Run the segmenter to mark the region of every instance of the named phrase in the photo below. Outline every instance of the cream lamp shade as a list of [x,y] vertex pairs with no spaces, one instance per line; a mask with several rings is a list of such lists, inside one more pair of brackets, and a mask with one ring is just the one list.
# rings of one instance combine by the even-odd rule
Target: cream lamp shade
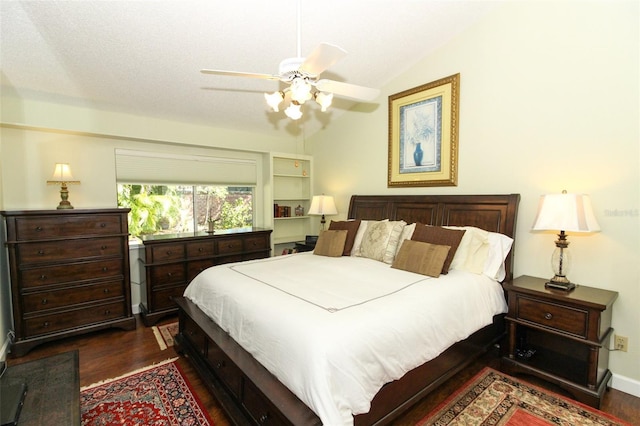
[[69,194],[67,184],[80,184],[80,181],[74,179],[72,175],[70,167],[68,163],[56,163],[54,169],[52,179],[47,181],[47,184],[60,184],[61,188],[60,192],[61,200],[56,209],[72,209],[74,208],[68,200]]
[[568,249],[569,243],[566,238],[565,231],[586,233],[600,231],[600,227],[595,217],[589,196],[585,194],[569,194],[565,191],[560,194],[549,194],[541,196],[535,220],[532,229],[534,231],[560,231],[552,257],[551,264],[555,276],[547,283],[547,287],[557,288],[567,291],[572,289],[576,286],[568,280],[567,275],[571,266],[571,261]]
[[335,204],[333,196],[320,195],[318,196],[313,196],[310,208],[308,212],[309,215],[321,215],[321,224],[323,231],[326,222],[325,215],[335,215],[338,213]]

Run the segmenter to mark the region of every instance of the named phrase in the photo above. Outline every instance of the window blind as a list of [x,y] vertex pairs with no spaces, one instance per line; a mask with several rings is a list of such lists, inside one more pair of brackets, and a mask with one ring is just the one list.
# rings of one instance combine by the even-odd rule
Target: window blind
[[120,149],[116,149],[115,153],[116,165],[116,179],[120,183],[176,184],[234,184],[255,185],[257,181],[257,159],[199,155],[189,155]]

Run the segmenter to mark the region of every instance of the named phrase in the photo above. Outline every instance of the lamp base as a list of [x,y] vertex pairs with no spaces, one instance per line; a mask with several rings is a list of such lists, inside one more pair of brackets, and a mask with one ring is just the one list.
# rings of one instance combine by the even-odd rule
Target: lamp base
[[554,281],[553,279],[545,283],[545,288],[548,288],[560,290],[568,292],[573,290],[576,286],[575,284],[568,281],[564,282],[565,281]]

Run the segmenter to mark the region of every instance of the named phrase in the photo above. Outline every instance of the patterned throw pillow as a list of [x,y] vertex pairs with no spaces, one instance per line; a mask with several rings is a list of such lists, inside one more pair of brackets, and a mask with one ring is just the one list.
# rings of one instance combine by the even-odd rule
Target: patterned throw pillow
[[404,221],[370,221],[363,236],[360,248],[360,256],[380,261],[391,264],[395,256],[397,246],[403,229],[406,224]]

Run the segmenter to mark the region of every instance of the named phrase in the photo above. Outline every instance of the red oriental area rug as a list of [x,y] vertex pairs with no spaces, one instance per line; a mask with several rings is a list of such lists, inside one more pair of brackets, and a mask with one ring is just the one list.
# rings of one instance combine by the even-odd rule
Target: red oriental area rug
[[560,425],[605,425],[609,426],[618,425],[632,426],[631,425],[606,413],[518,380],[489,368],[485,368],[425,418],[416,426],[473,425],[537,426]]
[[82,426],[141,425],[152,425],[175,426],[179,425],[208,426],[213,424],[208,414],[192,390],[174,359],[136,371],[119,378],[109,380],[82,388],[80,397]]

